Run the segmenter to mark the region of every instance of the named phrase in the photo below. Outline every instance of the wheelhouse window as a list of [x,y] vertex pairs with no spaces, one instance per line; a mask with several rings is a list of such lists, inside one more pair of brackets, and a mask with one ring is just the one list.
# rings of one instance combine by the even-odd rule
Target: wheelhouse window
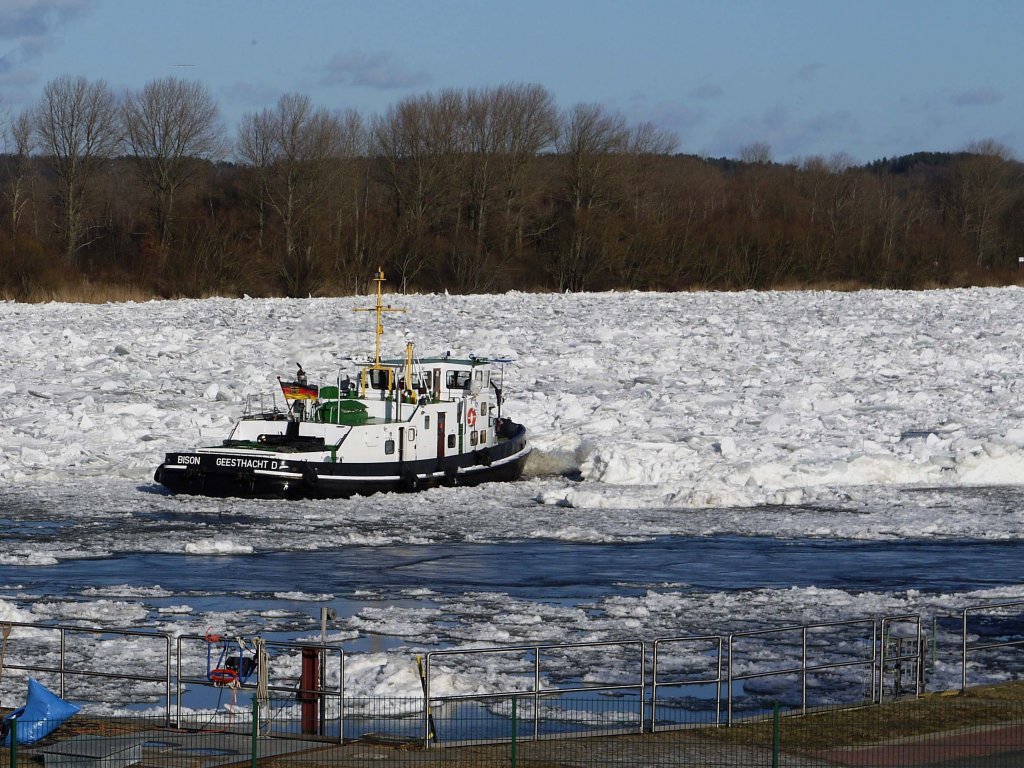
[[457,389],[464,389],[468,388],[471,380],[471,373],[467,371],[452,370],[447,372],[447,379],[446,381],[448,390]]
[[390,389],[390,370],[372,369],[368,371],[371,388],[378,390],[386,390]]

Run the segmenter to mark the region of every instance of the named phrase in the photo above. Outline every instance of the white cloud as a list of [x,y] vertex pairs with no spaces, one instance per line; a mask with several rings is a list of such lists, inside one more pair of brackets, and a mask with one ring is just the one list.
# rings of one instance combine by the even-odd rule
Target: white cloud
[[244,107],[263,107],[268,104],[275,103],[281,96],[281,90],[257,83],[236,82],[230,86],[221,90],[227,103],[240,105]]
[[777,104],[756,115],[750,115],[726,125],[719,133],[717,139],[718,150],[729,156],[736,156],[741,148],[755,142],[765,142],[772,146],[778,156],[784,158],[812,154],[827,154],[846,149],[850,138],[856,136],[860,130],[859,119],[848,110],[825,111],[810,115],[796,115],[785,105]]
[[692,89],[688,95],[692,98],[705,100],[716,99],[722,96],[724,92],[720,85],[708,83],[698,86]]
[[1004,94],[992,88],[986,87],[976,87],[978,88],[968,89],[954,93],[949,96],[949,102],[955,106],[980,106],[997,103],[1003,100]]
[[[18,92],[35,82],[39,75],[30,66],[31,62],[38,61],[54,44],[54,38],[59,34],[62,27],[92,10],[92,0],[0,0],[0,41],[4,42],[6,50],[0,50],[0,84]],[[16,103],[26,97],[24,93],[12,94],[7,97],[14,96],[12,103]]]
[[54,33],[56,29],[65,23],[91,10],[91,0],[3,0],[0,4],[0,39],[17,39],[46,37]]
[[806,82],[813,80],[820,71],[824,69],[824,64],[820,62],[811,62],[800,67],[794,75],[795,79]]
[[419,86],[429,84],[431,78],[424,72],[411,70],[399,62],[395,61],[390,54],[355,51],[348,53],[338,53],[327,63],[325,74],[321,82],[328,85],[348,85],[361,86],[379,89],[395,89]]

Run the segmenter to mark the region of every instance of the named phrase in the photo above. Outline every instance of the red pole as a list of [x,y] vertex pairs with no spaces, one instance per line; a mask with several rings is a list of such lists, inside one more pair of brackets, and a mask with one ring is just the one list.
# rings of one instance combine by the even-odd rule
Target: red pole
[[319,649],[311,647],[303,647],[300,683],[299,700],[301,704],[301,726],[303,734],[318,734],[318,697],[317,692],[319,688]]

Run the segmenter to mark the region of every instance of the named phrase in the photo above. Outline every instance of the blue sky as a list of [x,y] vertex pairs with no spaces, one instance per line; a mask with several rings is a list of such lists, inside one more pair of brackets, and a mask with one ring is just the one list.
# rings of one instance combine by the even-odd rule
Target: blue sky
[[752,142],[768,142],[777,161],[844,151],[860,162],[921,150],[958,150],[973,140],[994,138],[1024,159],[1024,109],[1020,79],[1024,69],[1024,2],[1013,0],[766,1],[714,0],[501,0],[0,0],[0,111],[16,112],[36,102],[46,81],[65,74],[105,80],[117,91],[140,87],[151,80],[171,75],[206,83],[220,105],[225,124],[233,131],[241,115],[273,105],[281,94],[298,91],[328,109],[355,108],[365,115],[381,112],[404,96],[447,87],[479,87],[511,82],[539,83],[551,91],[560,108],[593,101],[622,112],[632,122],[647,120],[678,134],[680,152],[733,156]]

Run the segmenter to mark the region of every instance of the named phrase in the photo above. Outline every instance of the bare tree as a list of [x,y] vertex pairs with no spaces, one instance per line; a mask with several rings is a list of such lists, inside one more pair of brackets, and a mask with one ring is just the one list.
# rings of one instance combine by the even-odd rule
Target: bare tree
[[980,267],[989,267],[993,265],[998,247],[998,221],[1011,202],[1013,194],[1011,179],[1013,154],[1008,148],[991,139],[971,142],[965,150],[966,155],[957,163],[951,180],[953,203],[959,222],[961,233],[971,239],[976,265]]
[[648,121],[635,126],[630,130],[627,143],[629,198],[630,215],[624,224],[626,230],[624,247],[615,269],[618,280],[626,287],[649,288],[655,261],[666,256],[667,244],[664,234],[668,228],[667,221],[671,207],[669,194],[661,194],[655,179],[658,166],[664,162],[665,156],[674,152],[678,145],[678,137],[673,133],[661,130]]
[[[489,264],[489,250],[487,240],[490,206],[498,179],[498,155],[507,140],[506,135],[509,127],[497,112],[501,88],[470,89],[465,95],[465,178],[461,186],[469,221],[468,225],[472,234],[471,245],[464,244],[455,236],[448,260],[457,287],[463,290],[480,291],[489,288],[495,271]],[[462,224],[460,215],[456,224]]]
[[503,249],[507,256],[511,250],[519,254],[523,244],[525,211],[530,202],[531,193],[526,185],[527,173],[539,154],[553,145],[558,135],[558,112],[551,94],[542,86],[534,84],[502,85],[495,94],[496,121],[507,128],[502,132],[503,140],[499,153],[501,192],[503,199]]
[[578,104],[564,116],[558,144],[559,153],[564,156],[568,166],[565,178],[570,205],[575,210],[606,204],[610,189],[609,182],[616,173],[615,161],[627,149],[629,134],[625,119],[621,114],[608,112],[603,106],[596,104]]
[[118,110],[115,96],[104,80],[89,83],[84,77],[74,78],[64,76],[46,83],[42,97],[34,113],[34,130],[41,149],[52,166],[57,182],[57,199],[63,211],[62,231],[65,257],[68,263],[74,263],[77,251],[89,242],[82,242],[87,230],[85,219],[90,185],[107,160],[114,154],[119,141]]
[[438,93],[405,98],[387,110],[384,116],[374,120],[372,130],[373,147],[380,160],[383,179],[391,192],[394,212],[404,238],[397,244],[394,259],[404,287],[426,266],[431,256],[427,246],[428,235],[442,227],[445,214],[455,213],[453,189],[464,159],[465,100],[461,91],[446,89]]
[[468,156],[467,175],[468,179],[471,228],[476,232],[477,247],[481,246],[486,229],[489,200],[495,183],[497,155],[505,142],[505,134],[509,127],[497,116],[497,89],[487,88],[467,90],[465,98],[466,136],[466,149]]
[[218,119],[218,108],[207,88],[199,83],[169,77],[147,83],[142,90],[128,93],[122,107],[125,146],[137,163],[143,183],[153,195],[154,216],[161,249],[165,249],[172,240],[175,198],[179,190],[195,176],[200,161],[217,159],[224,151],[222,128]]
[[10,220],[11,232],[15,240],[19,234],[26,210],[33,200],[33,173],[31,156],[33,148],[32,114],[28,111],[23,111],[11,119],[5,133],[11,159],[7,166],[7,182],[4,189],[4,194],[10,207]]
[[773,158],[771,146],[767,142],[757,141],[740,148],[740,160],[746,163],[763,165],[770,164]]
[[966,153],[997,159],[1005,162],[1014,160],[1014,153],[1010,148],[993,139],[987,139],[975,140],[969,143],[965,149]]
[[675,152],[679,142],[678,137],[672,132],[660,130],[650,122],[643,122],[633,127],[629,133],[627,149],[631,162],[631,194],[634,219],[639,220],[643,213],[643,209],[649,193],[654,169],[664,156]]
[[307,226],[312,215],[330,187],[338,166],[336,161],[342,152],[341,129],[338,118],[323,109],[314,109],[308,95],[289,94],[281,97],[276,108],[243,116],[237,146],[239,156],[254,169],[258,182],[257,199],[276,215],[281,225],[284,245],[280,268],[290,295],[301,295],[308,292],[318,264],[318,256]]
[[560,290],[584,290],[607,257],[607,240],[602,237],[607,231],[601,216],[602,209],[609,205],[621,176],[621,160],[628,145],[629,133],[625,119],[621,114],[608,112],[603,106],[596,104],[579,104],[563,116],[558,149],[565,165],[564,188],[569,209],[568,234],[555,259],[555,276]]
[[363,116],[355,109],[348,109],[337,116],[340,128],[340,168],[331,205],[331,219],[333,262],[333,271],[340,283],[358,293],[361,280],[365,279],[376,264],[371,249],[369,233],[370,193],[369,133]]

